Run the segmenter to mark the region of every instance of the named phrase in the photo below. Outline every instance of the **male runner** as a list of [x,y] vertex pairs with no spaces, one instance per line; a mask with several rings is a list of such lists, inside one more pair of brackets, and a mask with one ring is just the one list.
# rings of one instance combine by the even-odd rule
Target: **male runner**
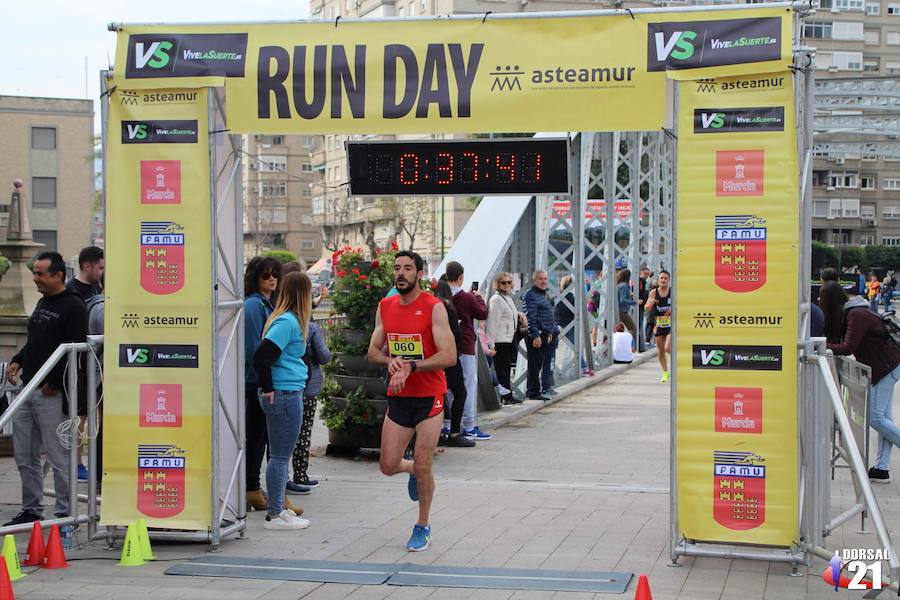
[[[399,293],[380,302],[368,351],[368,362],[388,369],[390,377],[388,388],[388,412],[383,424],[380,461],[381,471],[386,475],[409,473],[408,491],[411,499],[419,502],[419,517],[407,545],[409,551],[422,551],[428,549],[431,539],[429,516],[434,490],[432,463],[443,420],[443,401],[447,388],[443,369],[456,364],[456,349],[445,306],[437,297],[422,293],[419,284],[425,263],[418,254],[408,251],[397,252],[394,264],[395,287]],[[415,433],[416,439],[413,460],[404,459],[404,452]]]

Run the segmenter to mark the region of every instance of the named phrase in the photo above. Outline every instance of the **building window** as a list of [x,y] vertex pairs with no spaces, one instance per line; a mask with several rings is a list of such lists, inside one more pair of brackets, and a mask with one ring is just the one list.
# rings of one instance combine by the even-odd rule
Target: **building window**
[[883,178],[883,190],[900,190],[900,178]]
[[287,156],[266,156],[260,155],[258,169],[261,172],[281,172],[286,171],[287,163]]
[[285,197],[287,194],[287,182],[262,182],[262,195],[265,197]]
[[274,135],[276,136],[272,136],[272,144],[275,145],[283,145],[284,143],[284,136],[282,135]]
[[829,216],[832,218],[855,218],[859,217],[859,199],[832,199],[830,202],[830,207]]
[[312,165],[308,163],[305,163],[301,165],[301,171],[306,172],[311,172],[312,170]]
[[887,31],[886,34],[886,43],[889,45],[900,45],[900,32],[896,31]]
[[859,236],[860,240],[860,244],[864,246],[867,245],[874,245],[875,236],[872,234],[863,234]]
[[312,197],[311,196],[311,190],[308,188],[304,188],[302,191],[302,196],[306,198]]
[[32,180],[32,204],[35,207],[48,208],[55,208],[57,205],[57,181],[55,177],[34,177]]
[[875,205],[862,205],[860,211],[860,218],[867,218],[874,219],[876,214]]
[[880,45],[880,30],[874,29],[868,29],[864,31],[864,36],[865,44],[870,45]]
[[828,200],[815,200],[814,205],[813,216],[819,218],[827,218],[829,215],[829,204],[830,204]]
[[325,200],[323,196],[318,196],[312,199],[312,214],[325,214]]
[[886,69],[889,74],[895,74],[900,73],[900,62],[892,61],[886,61]]
[[857,181],[858,175],[855,173],[833,172],[829,175],[828,185],[829,187],[840,188],[850,188],[854,189],[858,187],[858,183]]
[[880,15],[880,1],[867,1],[866,4],[866,14],[871,16],[875,16]]
[[877,72],[879,69],[879,60],[876,58],[872,59],[864,59],[863,68],[864,72]]
[[33,241],[44,244],[42,251],[57,251],[57,230],[42,230],[34,229],[32,233]]
[[882,236],[882,245],[891,246],[900,246],[900,236]]
[[[813,5],[819,8],[831,8],[833,4],[833,0],[813,0]],[[753,2],[756,3],[762,3],[760,2]]]
[[803,37],[809,38],[826,39],[830,39],[832,36],[832,23],[828,22],[812,21],[803,23]]
[[315,249],[315,242],[312,240],[302,240],[301,244],[301,248],[304,250],[311,250]]
[[840,10],[857,11],[864,11],[864,0],[834,0],[834,7]]
[[260,224],[287,224],[287,207],[262,207],[259,211],[259,218]]
[[900,218],[900,206],[883,206],[882,209],[882,217],[889,219],[896,219]]
[[835,22],[833,25],[833,32],[832,37],[836,40],[864,40],[864,28],[862,22]]
[[876,176],[861,176],[860,181],[860,189],[865,190],[871,191],[876,189]]
[[900,3],[888,3],[887,14],[889,15],[900,15]]
[[41,150],[54,150],[57,148],[56,129],[51,127],[31,127],[31,148]]

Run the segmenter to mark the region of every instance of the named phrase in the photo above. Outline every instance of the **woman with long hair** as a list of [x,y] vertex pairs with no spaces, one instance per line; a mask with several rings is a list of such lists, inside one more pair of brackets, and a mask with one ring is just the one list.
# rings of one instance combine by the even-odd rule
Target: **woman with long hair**
[[524,314],[519,311],[515,300],[512,294],[512,277],[510,273],[502,272],[494,276],[493,287],[496,293],[490,298],[486,328],[487,336],[492,342],[496,353],[493,358],[495,371],[500,385],[510,391],[501,397],[501,402],[508,405],[521,404],[522,400],[517,398],[513,395],[511,381],[511,368],[516,359],[517,345],[515,341],[517,331],[521,323],[527,322]]
[[623,323],[632,335],[633,339],[637,340],[637,329],[629,310],[636,305],[636,301],[634,300],[630,282],[631,273],[629,269],[623,268],[616,274],[616,284],[619,312],[619,322]]
[[[251,259],[247,264],[244,277],[244,305],[245,385],[246,497],[247,510],[267,510],[267,502],[265,494],[261,491],[260,480],[260,472],[268,441],[266,419],[258,401],[258,386],[257,375],[252,365],[252,359],[262,340],[263,328],[273,309],[273,303],[281,273],[281,263],[274,258],[257,256]],[[302,509],[286,503],[287,507],[301,514]]]
[[[467,395],[461,366],[459,360],[459,351],[461,334],[458,317],[452,301],[453,295],[450,286],[444,277],[437,282],[433,294],[443,302],[448,313],[449,324],[455,340],[457,351],[457,361],[455,365],[444,369],[448,392],[445,402],[445,431],[442,431],[441,445],[452,447],[472,447],[476,445],[476,441],[465,438],[461,434],[461,424]],[[446,426],[448,410],[449,412],[449,427]],[[452,401],[448,400],[452,397]]]
[[646,311],[652,311],[655,318],[654,332],[658,353],[658,359],[662,368],[662,383],[670,380],[666,354],[671,352],[672,315],[673,299],[670,284],[670,275],[668,271],[661,270],[657,279],[657,287],[651,291],[645,307]]
[[870,398],[868,404],[870,425],[878,434],[878,451],[875,464],[868,472],[870,480],[879,483],[890,483],[890,459],[893,446],[900,446],[900,428],[893,422],[892,411],[894,386],[900,377],[900,352],[889,337],[885,325],[879,316],[869,310],[869,304],[865,298],[858,296],[849,298],[838,282],[826,282],[820,290],[819,304],[825,316],[825,333],[828,341],[827,346],[836,355],[854,355],[855,359],[871,368]]
[[264,525],[265,529],[302,529],[309,526],[309,521],[300,517],[285,506],[285,491],[288,475],[288,465],[300,433],[303,414],[303,393],[308,377],[308,369],[303,360],[312,309],[312,286],[307,274],[294,272],[284,277],[281,283],[277,302],[263,329],[263,339],[253,357],[259,388],[258,401],[265,415],[269,442],[269,459],[266,472],[266,480],[268,495],[268,512]]

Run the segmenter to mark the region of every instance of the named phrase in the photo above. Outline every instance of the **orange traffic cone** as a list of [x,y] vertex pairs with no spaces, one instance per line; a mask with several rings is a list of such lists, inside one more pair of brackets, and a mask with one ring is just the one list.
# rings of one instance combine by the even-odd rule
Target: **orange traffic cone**
[[43,537],[42,528],[39,521],[35,521],[32,529],[32,533],[27,550],[27,558],[22,564],[25,566],[42,566],[45,560],[45,546]]
[[640,575],[635,595],[634,600],[652,600],[652,596],[647,576],[645,575]]
[[46,562],[44,568],[51,569],[65,568],[69,566],[65,558],[65,554],[62,544],[60,531],[58,525],[54,524],[51,529],[47,544],[46,553]]
[[0,600],[14,600],[14,592],[5,560],[0,560]]

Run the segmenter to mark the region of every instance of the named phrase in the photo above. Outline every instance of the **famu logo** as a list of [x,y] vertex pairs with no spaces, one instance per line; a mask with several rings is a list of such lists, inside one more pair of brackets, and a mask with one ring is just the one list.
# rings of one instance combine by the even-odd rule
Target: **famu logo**
[[775,131],[784,131],[784,107],[778,106],[776,107],[744,108],[722,109],[694,109],[694,133],[758,132]]
[[781,57],[781,17],[763,17],[759,18],[731,19],[706,21],[649,23],[648,28],[648,40],[647,67],[649,71],[663,71],[671,69],[686,69],[777,60]]
[[198,120],[158,120],[156,121],[122,121],[121,144],[156,143],[197,143],[198,137]]
[[125,78],[182,77],[197,77],[210,76],[243,77],[244,73],[247,42],[247,33],[233,34],[146,34],[129,36]]

